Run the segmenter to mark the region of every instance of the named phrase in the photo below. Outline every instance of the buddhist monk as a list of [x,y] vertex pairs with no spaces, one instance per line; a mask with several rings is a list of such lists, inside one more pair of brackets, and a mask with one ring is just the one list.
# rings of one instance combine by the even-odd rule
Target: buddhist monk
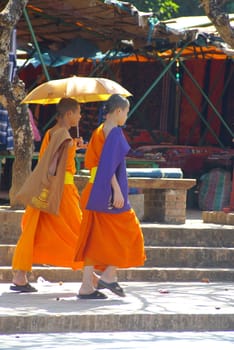
[[[128,183],[127,179],[125,158],[130,148],[125,138],[121,128],[126,122],[129,109],[129,101],[125,98],[117,94],[113,94],[107,101],[104,108],[105,120],[93,133],[88,145],[85,157],[85,167],[90,170],[90,179],[82,193],[81,198],[81,205],[83,216],[75,258],[75,261],[84,263],[82,283],[78,295],[79,299],[104,299],[108,297],[98,289],[105,288],[122,297],[126,294],[117,281],[116,269],[143,265],[145,260],[143,235],[140,226],[139,222],[134,211],[131,207],[128,200]],[[95,289],[93,282],[93,275],[94,269],[101,270],[101,275]]]
[[74,157],[77,147],[77,140],[70,137],[69,130],[72,126],[77,126],[81,118],[79,103],[75,99],[69,98],[62,98],[57,106],[57,122],[55,126],[47,131],[43,140],[40,151],[38,164],[24,184],[18,195],[19,200],[27,204],[26,209],[22,219],[22,232],[17,244],[13,258],[12,264],[13,274],[13,283],[10,287],[11,290],[21,292],[35,292],[37,291],[28,281],[27,273],[31,271],[33,264],[45,264],[76,269],[80,267],[79,263],[74,262],[74,255],[82,217],[82,213],[79,204],[79,194],[73,180],[73,176],[76,170]]

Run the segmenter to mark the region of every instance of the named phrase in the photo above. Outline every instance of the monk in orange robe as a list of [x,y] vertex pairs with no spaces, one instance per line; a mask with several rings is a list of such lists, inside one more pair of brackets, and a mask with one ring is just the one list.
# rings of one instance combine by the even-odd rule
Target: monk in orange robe
[[[88,145],[85,158],[85,167],[90,170],[90,179],[82,193],[81,198],[81,207],[83,212],[83,216],[75,258],[75,261],[84,262],[83,278],[78,297],[82,299],[103,299],[107,297],[97,289],[106,288],[120,296],[125,296],[124,290],[120,286],[117,281],[116,274],[116,268],[126,268],[136,266],[143,266],[145,259],[143,235],[140,226],[139,222],[134,211],[130,206],[128,199],[128,190],[125,157],[130,148],[123,134],[122,130],[118,126],[124,125],[126,121],[129,108],[129,102],[127,99],[115,94],[110,97],[105,106],[105,122],[95,130]],[[93,277],[94,267],[102,272],[96,290],[93,285]]]
[[[74,261],[74,255],[82,217],[82,213],[79,204],[79,194],[76,186],[72,178],[76,171],[75,162],[75,154],[77,147],[77,140],[71,138],[68,130],[73,126],[77,126],[81,118],[80,111],[80,105],[76,100],[69,98],[62,98],[57,106],[57,124],[46,133],[40,150],[38,168],[48,153],[50,143],[56,145],[56,142],[53,142],[55,137],[61,139],[60,135],[67,134],[65,138],[66,149],[64,169],[62,176],[62,188],[55,188],[56,192],[61,191],[61,199],[58,207],[60,211],[56,214],[47,212],[39,208],[28,205],[22,219],[22,232],[17,244],[13,258],[12,266],[13,272],[13,283],[10,287],[11,290],[22,292],[35,292],[36,290],[28,281],[27,276],[27,272],[31,271],[33,263],[40,264],[45,264],[64,267],[70,267],[73,269],[81,268],[80,264]],[[50,171],[47,169],[43,169],[45,175]],[[62,149],[59,143],[57,148]],[[39,185],[35,183],[35,188]]]

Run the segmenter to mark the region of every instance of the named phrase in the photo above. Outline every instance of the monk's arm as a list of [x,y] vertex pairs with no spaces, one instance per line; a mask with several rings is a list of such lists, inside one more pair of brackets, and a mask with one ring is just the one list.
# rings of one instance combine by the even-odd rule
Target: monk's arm
[[124,204],[124,198],[121,191],[120,187],[115,174],[114,174],[111,180],[111,184],[113,191],[113,201],[112,205],[117,208],[122,208]]

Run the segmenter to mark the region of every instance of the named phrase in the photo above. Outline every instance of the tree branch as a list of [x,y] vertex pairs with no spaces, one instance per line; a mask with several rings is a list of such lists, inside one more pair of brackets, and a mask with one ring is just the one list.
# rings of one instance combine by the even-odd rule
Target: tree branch
[[28,1],[29,0],[9,0],[6,5],[4,9],[0,12],[0,27],[5,26],[15,26],[22,14],[23,8],[27,5]]
[[205,13],[214,25],[223,40],[233,49],[234,49],[234,28],[231,26],[228,14],[223,11],[221,7],[223,4],[227,2],[228,1],[216,0],[200,0],[201,5],[204,9]]

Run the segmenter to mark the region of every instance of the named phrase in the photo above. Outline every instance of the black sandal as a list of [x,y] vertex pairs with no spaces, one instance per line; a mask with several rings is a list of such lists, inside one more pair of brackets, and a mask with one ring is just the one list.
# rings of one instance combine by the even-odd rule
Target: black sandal
[[22,293],[28,293],[37,292],[37,289],[33,287],[33,286],[28,283],[24,285],[17,285],[15,284],[10,286],[10,290]]
[[98,285],[98,289],[103,288],[109,289],[111,291],[115,294],[121,297],[125,297],[126,296],[123,289],[120,286],[117,282],[108,283],[100,279],[99,278]]
[[107,299],[107,296],[103,293],[96,290],[93,293],[89,294],[79,294],[76,296],[80,299],[89,299],[87,300],[94,299]]

